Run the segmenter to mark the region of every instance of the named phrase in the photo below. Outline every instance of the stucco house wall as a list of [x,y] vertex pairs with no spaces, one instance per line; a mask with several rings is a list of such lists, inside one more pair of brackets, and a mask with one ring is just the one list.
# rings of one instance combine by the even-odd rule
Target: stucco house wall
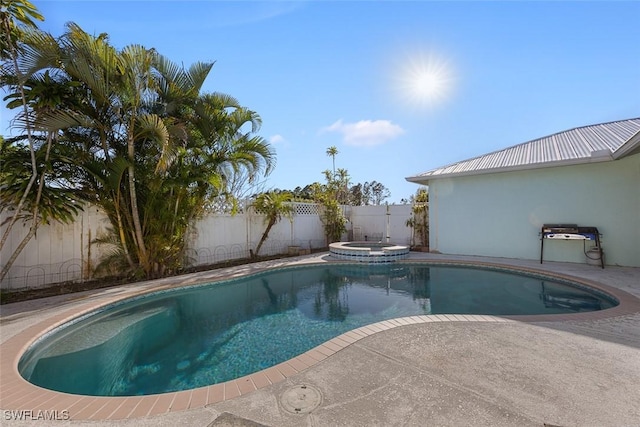
[[[540,259],[540,227],[546,223],[574,223],[580,226],[596,226],[602,234],[601,243],[604,250],[606,264],[640,267],[640,153],[619,160],[548,168],[440,178],[429,180],[430,220],[430,249],[441,253],[529,259]],[[586,262],[582,241],[545,240],[544,261]],[[587,250],[594,242],[586,241]]]

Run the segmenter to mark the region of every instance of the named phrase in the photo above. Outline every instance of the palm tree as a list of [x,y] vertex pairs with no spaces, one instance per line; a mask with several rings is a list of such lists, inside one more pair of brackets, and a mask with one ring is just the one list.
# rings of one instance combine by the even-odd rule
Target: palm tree
[[255,253],[252,253],[252,257],[256,258],[263,244],[266,240],[273,226],[281,220],[283,216],[291,219],[295,211],[294,205],[291,203],[292,197],[291,193],[286,192],[280,193],[271,192],[261,194],[257,197],[252,206],[259,213],[265,215],[266,228],[256,248]]
[[410,197],[410,202],[412,205],[411,217],[406,222],[406,226],[413,228],[412,239],[412,245],[415,245],[416,233],[419,238],[422,247],[428,248],[429,244],[429,221],[428,204],[429,198],[428,189],[425,187],[420,187],[415,194]]
[[69,167],[74,175],[74,189],[87,201],[101,206],[111,221],[114,237],[102,241],[118,242],[131,274],[156,277],[183,267],[187,231],[195,219],[204,212],[209,200],[226,192],[228,179],[235,173],[248,172],[251,176],[270,172],[276,156],[267,142],[256,134],[261,123],[259,115],[243,107],[232,97],[220,94],[200,94],[202,85],[212,67],[213,63],[198,63],[188,69],[176,65],[156,52],[137,45],[118,50],[109,44],[107,35],[91,36],[74,24],[69,24],[66,33],[58,39],[43,38],[41,43],[34,42],[20,57],[20,67],[33,73],[49,70],[72,87],[72,97],[62,102],[55,111],[40,112],[39,121],[60,130],[58,145],[74,163]]
[[[102,205],[117,208],[119,235],[132,243],[123,242],[124,252],[134,251],[137,262],[148,275],[152,265],[146,246],[139,205],[139,192],[137,188],[144,180],[138,180],[137,173],[139,159],[136,155],[136,147],[142,141],[163,146],[168,138],[165,124],[155,115],[149,112],[149,103],[153,102],[152,64],[155,52],[136,45],[128,46],[119,52],[111,46],[106,35],[91,36],[74,23],[67,25],[67,31],[59,40],[59,45],[51,49],[33,50],[25,61],[56,69],[57,73],[65,75],[80,86],[78,90],[86,101],[66,114],[56,114],[50,119],[60,122],[66,131],[67,142],[76,149],[79,168],[86,179],[82,183],[87,194],[91,194],[90,188],[94,186],[93,190],[109,190],[100,179],[96,179],[95,170],[86,170],[85,165],[101,164],[103,178],[112,168],[113,162],[126,166],[126,172],[119,181],[119,186],[105,195],[96,192],[88,198],[95,202],[105,201]],[[131,225],[131,234],[121,230],[127,225]]]
[[[23,74],[18,64],[19,55],[22,49],[21,40],[24,34],[30,30],[36,28],[35,20],[45,20],[34,5],[27,0],[0,0],[0,58],[2,62],[0,77],[1,87],[14,87],[17,91],[24,117],[28,117],[28,105],[23,84],[28,75]],[[31,174],[20,198],[13,207],[16,212],[21,212],[38,175],[34,141],[32,135],[32,127],[27,119],[25,128],[29,149]],[[3,248],[13,227],[17,221],[19,215],[13,215],[0,240],[0,251]],[[0,275],[1,281],[9,268],[12,261],[5,264]]]
[[[29,23],[28,29],[20,32],[19,46],[13,45],[13,40],[9,37],[8,51],[11,57],[10,64],[3,64],[2,83],[15,91],[4,98],[9,101],[6,108],[22,108],[13,121],[14,127],[26,133],[7,141],[0,151],[1,161],[5,170],[0,188],[1,210],[10,209],[13,213],[0,245],[4,245],[8,233],[17,220],[30,221],[29,230],[4,264],[0,273],[0,281],[7,274],[17,257],[36,234],[39,225],[54,220],[66,223],[73,221],[81,207],[73,190],[65,186],[69,179],[67,161],[57,148],[58,128],[57,124],[46,119],[49,114],[59,108],[60,104],[67,103],[73,99],[73,87],[68,80],[54,76],[47,70],[43,73],[24,59],[32,46],[39,43],[46,44],[53,40],[50,36],[37,30],[27,15],[32,15],[41,19],[40,15],[32,11],[30,3],[9,2],[8,10],[20,4],[25,7],[18,18]],[[10,28],[5,14],[3,18],[3,28]],[[28,151],[24,151],[26,139]],[[3,45],[3,54],[8,50]],[[38,183],[35,192],[32,186]]]
[[337,171],[334,175],[334,182],[336,194],[336,198],[339,204],[349,204],[349,191],[348,191],[351,181],[347,170],[339,167]]
[[326,153],[328,156],[332,157],[333,165],[333,171],[334,177],[336,172],[335,167],[335,156],[339,153],[336,147],[334,146],[330,146],[332,147],[327,148]]
[[[51,138],[42,141],[34,135],[36,161],[39,174],[35,182],[36,190],[27,191],[30,174],[30,148],[20,143],[22,137],[12,138],[5,140],[0,145],[0,163],[2,167],[0,194],[0,211],[8,210],[12,211],[11,221],[22,221],[28,225],[28,231],[7,259],[3,259],[3,263],[0,273],[0,281],[4,278],[21,252],[35,235],[39,226],[48,223],[53,220],[64,223],[72,223],[81,209],[73,192],[59,185],[59,183],[67,180],[66,169],[62,164],[66,161],[51,150]],[[20,212],[14,209],[21,200],[23,208]],[[27,197],[23,200],[25,193]]]

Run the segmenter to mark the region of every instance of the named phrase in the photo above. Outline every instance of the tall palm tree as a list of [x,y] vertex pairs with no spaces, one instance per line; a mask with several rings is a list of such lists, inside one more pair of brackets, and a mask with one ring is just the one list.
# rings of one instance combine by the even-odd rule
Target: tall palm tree
[[[43,17],[32,3],[27,0],[0,0],[0,58],[2,62],[0,69],[0,80],[2,87],[12,87],[17,90],[24,117],[28,117],[28,104],[25,94],[23,83],[30,76],[23,74],[18,64],[18,60],[22,49],[22,38],[24,33],[37,27],[34,20],[43,21]],[[22,195],[14,207],[16,212],[21,212],[38,174],[34,143],[31,124],[27,121],[25,128],[30,155],[30,165],[31,173]],[[18,216],[14,214],[0,240],[0,251],[3,248],[13,227],[17,221]],[[6,263],[0,275],[0,281],[10,266]]]
[[39,43],[34,42],[20,57],[20,67],[34,73],[49,71],[71,85],[73,96],[53,111],[41,112],[39,120],[60,130],[59,144],[73,164],[75,190],[87,201],[102,207],[112,223],[113,238],[102,240],[118,243],[131,273],[153,278],[183,267],[187,230],[204,211],[208,200],[225,192],[229,175],[246,171],[252,175],[271,172],[276,156],[267,142],[256,134],[261,123],[259,115],[243,107],[232,97],[220,94],[201,94],[201,87],[212,67],[213,63],[197,63],[188,69],[178,66],[156,52],[134,44],[119,50],[110,45],[107,35],[91,36],[74,24],[68,24],[66,33],[58,39],[45,38]]
[[[66,169],[62,164],[66,161],[59,157],[59,153],[52,153],[52,139],[49,135],[45,141],[35,140],[36,149],[35,154],[39,175],[30,191],[26,191],[31,173],[29,167],[31,163],[29,147],[21,143],[22,137],[12,138],[5,140],[0,145],[0,163],[2,167],[0,191],[0,211],[8,210],[12,211],[11,220],[24,222],[28,227],[28,231],[22,238],[9,256],[3,259],[0,271],[0,281],[6,276],[19,255],[35,235],[39,226],[54,221],[65,223],[72,223],[81,209],[73,192],[59,185],[62,182],[67,180]],[[21,211],[14,210],[21,200],[23,202]],[[23,199],[25,193],[27,197]]]
[[334,146],[329,146],[331,147],[327,148],[326,153],[328,156],[332,157],[333,167],[333,171],[334,177],[336,172],[335,165],[335,156],[339,153],[337,148]]
[[[130,233],[118,232],[127,240],[131,239],[131,243],[123,242],[125,252],[134,251],[138,263],[147,274],[152,264],[147,250],[140,217],[137,171],[136,142],[143,140],[153,141],[162,146],[167,138],[167,133],[161,120],[148,112],[153,90],[152,63],[155,53],[137,45],[129,46],[120,51],[111,46],[105,34],[95,37],[88,34],[74,23],[67,25],[67,32],[60,38],[58,55],[50,59],[48,67],[56,67],[58,73],[63,73],[78,84],[86,101],[80,108],[74,109],[67,126],[67,136],[75,141],[79,159],[89,164],[96,160],[103,162],[103,171],[109,171],[113,162],[121,158],[127,161],[118,160],[119,165],[126,164],[126,172],[120,186],[106,195],[95,195],[93,199],[117,199],[116,203],[105,202],[109,206],[118,207],[119,227],[124,227],[128,221],[131,226]],[[85,188],[100,182],[86,175]],[[47,58],[47,51],[42,51],[42,59]]]
[[[0,281],[6,276],[17,257],[35,235],[39,225],[55,220],[66,223],[73,221],[81,207],[75,194],[64,184],[69,181],[67,162],[57,149],[58,128],[55,122],[47,122],[46,116],[73,98],[72,87],[66,79],[51,75],[48,70],[43,72],[28,61],[23,61],[34,44],[51,44],[53,38],[37,29],[30,17],[41,20],[41,16],[29,2],[15,1],[3,1],[0,11],[3,30],[2,59],[9,57],[9,61],[3,62],[1,79],[3,87],[13,89],[3,100],[8,101],[7,108],[21,108],[13,122],[15,128],[23,132],[20,136],[10,139],[0,150],[4,172],[0,189],[0,211],[9,208],[13,213],[0,243],[0,249],[4,246],[8,234],[18,219],[29,222],[29,230],[4,263],[0,272]],[[21,29],[8,19],[8,11],[13,11],[16,20],[27,26]],[[15,33],[8,33],[12,28]]]

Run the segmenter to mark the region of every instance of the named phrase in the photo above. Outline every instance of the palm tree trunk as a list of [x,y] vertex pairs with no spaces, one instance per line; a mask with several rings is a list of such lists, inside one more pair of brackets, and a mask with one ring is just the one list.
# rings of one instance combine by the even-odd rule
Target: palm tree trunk
[[[140,221],[137,199],[135,183],[134,168],[132,164],[128,168],[128,180],[131,205],[131,213],[134,226],[134,234],[137,245],[139,256],[139,261],[144,270],[147,271],[149,266],[149,262],[148,258]],[[133,156],[131,156],[131,160],[133,161]]]
[[18,246],[13,252],[9,259],[5,264],[0,272],[0,282],[2,281],[19,255],[26,246],[27,244],[35,234],[37,228],[36,224],[32,224],[27,235],[24,237]]
[[116,216],[117,220],[118,232],[122,247],[128,264],[132,271],[135,269],[135,265],[133,261],[129,252],[128,246],[126,242],[126,238],[121,214],[120,209],[120,196],[119,192],[114,196],[114,201]]
[[[16,47],[13,45],[11,37],[11,30],[8,18],[3,20],[2,24],[6,37],[9,48],[10,55],[18,81],[18,88],[20,93],[23,111],[25,118],[27,136],[31,158],[32,174],[24,193],[15,209],[15,213],[19,213],[22,209],[29,193],[37,177],[37,166],[30,123],[28,117],[28,110],[26,97],[22,83],[24,77],[21,73],[17,61],[18,53]],[[0,251],[2,250],[18,217],[14,214],[0,241]],[[1,280],[4,275],[0,275]]]
[[256,250],[253,257],[257,257],[261,248],[263,244],[266,240],[271,229],[276,222],[275,220],[271,220],[268,225],[260,240],[258,246],[257,244]]
[[30,240],[36,234],[39,223],[38,214],[39,216],[39,205],[44,185],[46,168],[46,164],[50,156],[50,151],[53,139],[52,132],[48,132],[47,139],[47,147],[45,157],[45,165],[42,170],[39,183],[35,202],[32,213],[32,223],[29,232],[14,251],[0,273],[0,282],[2,281],[17,258],[17,257],[22,251]]
[[53,140],[53,136],[50,130],[47,135],[47,147],[45,155],[44,165],[41,174],[34,206],[32,216],[33,223],[37,232],[38,221],[37,221],[39,210],[39,205],[44,185],[45,179],[46,165],[50,157],[50,151],[52,144]]
[[138,253],[138,262],[146,273],[150,273],[150,267],[141,224],[140,219],[135,181],[135,167],[134,169],[135,158],[134,133],[135,119],[131,118],[128,124],[127,147],[129,162],[128,169],[128,180],[129,196],[131,204],[131,213],[134,229],[133,231]]

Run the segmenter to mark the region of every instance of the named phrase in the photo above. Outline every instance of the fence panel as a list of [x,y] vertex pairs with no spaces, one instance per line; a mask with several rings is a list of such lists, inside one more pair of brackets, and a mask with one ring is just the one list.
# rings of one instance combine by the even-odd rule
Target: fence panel
[[378,206],[355,206],[351,207],[351,215],[352,239],[358,241],[388,241],[392,243],[407,245],[410,243],[412,230],[406,226],[406,222],[411,216],[411,205],[382,205]]
[[[54,222],[39,227],[36,234],[17,257],[9,272],[0,285],[1,289],[15,289],[43,287],[49,284],[68,281],[80,281],[91,278],[91,272],[100,258],[103,254],[103,249],[91,241],[104,232],[108,224],[107,218],[100,210],[93,207],[85,207],[73,223],[65,224]],[[0,260],[4,264],[11,256],[22,240],[29,232],[29,224],[16,223],[13,228],[0,254]],[[0,219],[0,223],[6,220],[9,214],[5,213]]]
[[[107,248],[93,243],[94,238],[105,232],[109,224],[105,214],[95,207],[90,206],[80,213],[75,223],[67,224],[53,223],[39,228],[36,236],[26,246],[0,285],[1,289],[11,290],[43,287],[56,283],[90,279],[93,269]],[[221,214],[212,214],[198,221],[188,238],[187,256],[192,265],[199,266],[248,257],[251,250],[255,250],[266,227],[264,216],[247,209],[244,213],[235,215]],[[385,240],[388,234],[392,243],[405,244],[410,243],[411,229],[404,224],[411,214],[411,205],[392,205],[387,206],[346,206],[342,209],[348,219],[348,232],[343,239],[364,240],[364,235],[369,240]],[[285,218],[274,226],[260,251],[260,255],[273,255],[287,253],[289,246],[298,246],[305,251],[326,247],[324,232],[320,219],[318,206],[312,203],[296,203],[294,216],[291,221]],[[28,231],[28,226],[16,225],[0,255],[0,261],[7,260]],[[6,214],[0,218],[0,223],[6,219]]]

